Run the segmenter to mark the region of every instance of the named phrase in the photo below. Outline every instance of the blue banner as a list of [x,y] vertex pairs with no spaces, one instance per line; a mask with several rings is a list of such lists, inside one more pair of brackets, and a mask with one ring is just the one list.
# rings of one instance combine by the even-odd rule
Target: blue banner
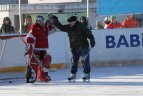
[[139,14],[143,13],[143,0],[97,0],[97,11],[98,15],[107,15],[122,14]]

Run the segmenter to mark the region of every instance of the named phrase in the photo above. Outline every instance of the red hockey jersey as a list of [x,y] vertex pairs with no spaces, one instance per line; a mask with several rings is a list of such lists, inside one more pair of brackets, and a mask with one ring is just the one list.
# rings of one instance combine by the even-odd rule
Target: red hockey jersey
[[36,24],[33,25],[32,32],[27,35],[26,37],[26,41],[27,43],[31,43],[34,44],[36,50],[37,49],[41,49],[39,50],[44,49],[45,49],[49,47],[48,42],[48,32],[53,28],[49,28],[46,26],[43,27],[36,23]]

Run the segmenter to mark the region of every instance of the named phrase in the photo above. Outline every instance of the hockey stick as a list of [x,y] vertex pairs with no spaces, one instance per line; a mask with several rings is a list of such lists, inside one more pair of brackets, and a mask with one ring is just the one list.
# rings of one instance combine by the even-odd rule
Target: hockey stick
[[83,58],[81,55],[78,62],[83,64],[84,60],[85,61],[91,50],[91,47],[90,47],[87,53]]
[[24,79],[24,77],[14,77],[12,78],[4,78],[0,79],[0,81],[3,80],[7,80],[18,79]]
[[[78,61],[79,64],[83,63],[87,57],[90,52],[92,48],[90,47],[86,55],[83,57],[80,56],[80,57]],[[73,62],[73,56],[71,59],[71,62]]]
[[5,48],[7,41],[8,40],[5,40],[3,45],[0,57],[0,64],[1,64],[3,56],[3,55]]
[[6,78],[0,79],[0,83],[13,83],[18,80],[21,80],[19,81],[24,80],[24,77],[16,77],[14,78]]
[[[43,69],[44,72],[48,72],[50,70],[48,68],[44,67],[44,65],[43,64],[35,54],[34,51],[32,54],[34,58],[37,62],[39,66]],[[18,34],[20,38],[27,48],[28,45],[27,44],[21,36],[19,31]]]

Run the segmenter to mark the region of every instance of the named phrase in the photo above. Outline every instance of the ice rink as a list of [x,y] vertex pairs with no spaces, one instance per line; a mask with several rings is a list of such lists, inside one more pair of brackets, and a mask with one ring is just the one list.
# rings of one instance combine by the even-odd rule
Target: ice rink
[[[2,74],[0,74],[0,78],[8,78],[6,77],[13,78],[13,79],[9,80],[0,80],[0,96],[143,96],[143,65],[134,65],[130,66],[126,66],[106,67],[96,67],[92,68],[91,78],[90,82],[83,82],[81,79],[83,75],[82,70],[82,68],[79,69],[76,82],[68,82],[67,79],[70,73],[69,74],[70,69],[64,69],[58,70],[55,72],[50,72],[50,76],[52,77],[52,81],[48,83],[44,83],[26,84],[24,80],[25,79],[22,79],[24,75],[24,73]],[[17,80],[15,79],[17,76],[18,78]],[[12,81],[12,83],[9,83],[9,81]]]

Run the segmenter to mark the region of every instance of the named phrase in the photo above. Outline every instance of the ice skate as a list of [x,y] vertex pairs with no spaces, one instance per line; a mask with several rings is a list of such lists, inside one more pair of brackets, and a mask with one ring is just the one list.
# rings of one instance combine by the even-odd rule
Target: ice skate
[[90,81],[90,74],[85,74],[83,78],[82,77],[83,81]]
[[68,79],[68,81],[75,81],[76,77],[76,74],[71,74],[71,75]]

